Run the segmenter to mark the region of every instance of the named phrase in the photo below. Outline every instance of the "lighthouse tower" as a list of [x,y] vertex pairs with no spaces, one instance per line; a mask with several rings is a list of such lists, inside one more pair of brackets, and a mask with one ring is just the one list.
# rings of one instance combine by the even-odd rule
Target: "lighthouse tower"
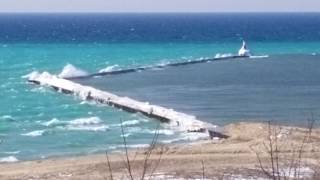
[[249,49],[248,49],[245,41],[244,40],[242,46],[239,50],[238,55],[241,56],[250,56],[251,54]]

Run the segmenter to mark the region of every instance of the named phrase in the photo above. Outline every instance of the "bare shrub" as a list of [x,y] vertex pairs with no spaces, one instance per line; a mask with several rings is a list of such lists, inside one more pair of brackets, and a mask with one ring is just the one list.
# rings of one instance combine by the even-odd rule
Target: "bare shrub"
[[[124,155],[124,160],[123,162],[125,166],[127,172],[127,176],[130,180],[134,180],[135,178],[143,180],[146,179],[151,179],[154,175],[155,172],[159,166],[160,163],[164,152],[164,147],[163,145],[159,145],[160,147],[158,153],[157,151],[158,156],[159,157],[152,161],[155,161],[150,163],[150,159],[152,155],[156,149],[159,136],[159,131],[160,125],[159,123],[153,135],[152,141],[151,142],[146,150],[143,154],[144,156],[142,162],[142,167],[141,171],[142,171],[140,176],[137,176],[138,173],[134,173],[132,165],[136,160],[136,158],[138,154],[137,150],[136,152],[133,158],[134,159],[130,159],[129,150],[127,144],[127,140],[125,134],[125,128],[121,119],[121,135],[123,139],[123,145],[125,154]],[[112,180],[114,179],[113,173],[110,160],[107,151],[106,153],[107,163],[109,174],[109,179]],[[149,178],[146,177],[149,176]]]
[[301,169],[303,166],[302,162],[306,144],[310,143],[310,139],[314,125],[315,121],[312,115],[312,118],[306,122],[308,122],[306,130],[303,131],[303,136],[301,142],[297,145],[291,145],[289,152],[282,151],[280,147],[287,145],[286,142],[280,142],[279,135],[281,132],[281,126],[271,126],[270,120],[268,123],[268,129],[267,138],[266,142],[262,143],[266,155],[263,160],[263,153],[262,153],[255,149],[251,146],[251,150],[255,153],[260,169],[263,173],[265,175],[271,179],[276,180],[285,179],[303,179],[301,173]]

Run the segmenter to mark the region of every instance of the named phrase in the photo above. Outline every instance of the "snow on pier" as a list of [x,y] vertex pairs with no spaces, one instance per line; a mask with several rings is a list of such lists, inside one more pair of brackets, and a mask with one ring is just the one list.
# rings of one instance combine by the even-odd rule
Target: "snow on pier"
[[60,78],[47,72],[41,73],[33,72],[29,77],[28,81],[37,84],[51,87],[60,92],[68,94],[73,94],[82,98],[86,100],[91,100],[125,110],[125,111],[134,113],[139,112],[149,117],[153,118],[158,119],[162,122],[166,122],[174,129],[179,131],[196,132],[201,132],[205,133],[210,137],[218,137],[223,138],[227,137],[222,132],[220,128],[215,125],[205,122],[199,120],[194,116],[179,112],[175,111],[171,109],[160,106],[150,104],[147,102],[142,102],[132,99],[128,97],[121,97],[116,95],[109,92],[99,90],[89,86],[85,86],[66,79]]

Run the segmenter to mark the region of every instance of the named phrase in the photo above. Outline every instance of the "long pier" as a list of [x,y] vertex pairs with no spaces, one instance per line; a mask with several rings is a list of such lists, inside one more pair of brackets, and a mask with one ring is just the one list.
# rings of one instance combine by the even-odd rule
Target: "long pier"
[[249,58],[246,56],[230,56],[226,57],[219,57],[215,58],[198,60],[160,65],[143,67],[107,72],[95,73],[85,76],[81,76],[63,79],[45,72],[33,74],[28,80],[29,82],[40,85],[51,87],[59,92],[67,94],[73,94],[80,97],[85,100],[90,100],[109,105],[116,108],[124,110],[128,112],[135,113],[139,112],[148,117],[154,118],[166,123],[170,124],[172,128],[180,131],[195,132],[200,132],[207,133],[208,137],[213,138],[213,137],[226,138],[227,137],[218,126],[199,120],[194,116],[180,112],[164,107],[150,104],[147,102],[143,102],[132,99],[128,97],[121,97],[106,91],[102,91],[89,86],[86,86],[73,82],[72,79],[93,77],[98,76],[113,75],[134,72],[156,68],[162,68],[170,66],[180,66],[199,63],[203,63],[212,61],[242,58]]
[[194,132],[200,132],[207,133],[208,137],[213,137],[226,138],[227,136],[223,134],[222,130],[218,126],[205,122],[199,120],[194,116],[179,112],[160,106],[150,104],[146,102],[142,102],[132,99],[128,97],[121,97],[116,95],[109,92],[99,90],[89,86],[85,86],[71,81],[66,79],[63,79],[45,72],[41,74],[34,74],[28,81],[36,84],[51,87],[59,92],[67,94],[72,94],[80,97],[85,100],[91,100],[95,101],[99,103],[105,104],[130,112],[135,113],[139,112],[148,117],[154,118],[169,124],[172,128],[179,131]]
[[183,62],[171,63],[166,64],[162,65],[146,66],[134,68],[130,68],[121,70],[117,70],[106,72],[101,72],[93,73],[88,75],[82,76],[77,76],[66,78],[64,79],[71,79],[69,80],[75,79],[88,78],[100,76],[115,75],[121,74],[130,73],[148,70],[158,68],[172,67],[188,65],[194,64],[211,62],[216,61],[234,59],[238,59],[249,58],[249,56],[243,56],[233,55],[231,56],[220,57],[210,58],[206,58],[198,60],[192,60]]

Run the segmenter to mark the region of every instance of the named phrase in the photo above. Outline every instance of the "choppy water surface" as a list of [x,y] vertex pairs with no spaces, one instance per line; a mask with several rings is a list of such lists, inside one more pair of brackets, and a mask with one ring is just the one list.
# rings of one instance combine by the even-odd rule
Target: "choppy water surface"
[[[130,114],[113,108],[85,102],[75,97],[57,93],[49,89],[28,84],[23,76],[35,70],[59,74],[64,66],[69,63],[88,72],[108,71],[114,69],[122,69],[144,65],[151,65],[185,61],[208,57],[213,57],[217,54],[236,53],[242,39],[246,39],[252,52],[257,55],[269,55],[269,58],[234,61],[224,61],[180,67],[174,67],[124,75],[83,80],[82,82],[123,95],[127,95],[145,101],[170,107],[199,116],[199,118],[221,125],[242,120],[274,120],[296,125],[308,117],[309,112],[314,113],[315,117],[319,117],[319,73],[320,33],[320,14],[188,14],[149,15],[113,14],[26,15],[2,14],[0,18],[1,29],[0,34],[0,160],[8,161],[45,158],[54,156],[84,154],[118,149],[122,143],[120,127],[120,118],[128,127],[126,133],[131,147],[146,146],[153,134],[158,122],[136,114]],[[178,134],[165,127],[161,127],[161,142],[174,142],[190,139],[186,134]]]

